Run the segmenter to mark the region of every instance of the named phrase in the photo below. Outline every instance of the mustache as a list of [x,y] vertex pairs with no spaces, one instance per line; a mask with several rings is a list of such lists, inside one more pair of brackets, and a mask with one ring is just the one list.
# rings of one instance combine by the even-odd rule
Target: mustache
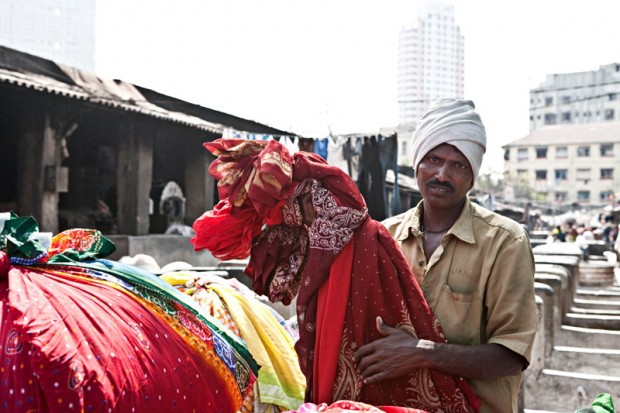
[[453,192],[456,191],[454,187],[451,183],[438,181],[437,179],[431,179],[426,182],[427,187],[428,186],[436,186],[443,187]]

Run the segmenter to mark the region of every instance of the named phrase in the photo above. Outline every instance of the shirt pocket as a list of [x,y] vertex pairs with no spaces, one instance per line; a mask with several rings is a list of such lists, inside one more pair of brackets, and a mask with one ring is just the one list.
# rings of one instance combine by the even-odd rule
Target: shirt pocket
[[435,307],[435,312],[446,337],[449,343],[471,345],[480,343],[481,313],[482,315],[481,302],[481,298],[478,290],[467,292],[459,292],[453,291],[449,285],[444,283],[441,288],[437,303]]

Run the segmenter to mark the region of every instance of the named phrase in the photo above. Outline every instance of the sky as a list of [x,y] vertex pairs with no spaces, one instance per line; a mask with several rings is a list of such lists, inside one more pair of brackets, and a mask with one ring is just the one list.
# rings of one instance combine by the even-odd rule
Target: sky
[[[280,129],[310,136],[355,133],[377,133],[383,127],[394,127],[398,124],[397,85],[398,32],[403,25],[414,22],[420,0],[194,0],[98,0],[96,30],[96,72],[101,77],[121,79],[196,104],[257,121]],[[529,91],[542,83],[548,74],[597,70],[602,65],[620,62],[620,0],[444,0],[455,7],[455,19],[465,38],[465,97],[474,101],[487,129],[487,150],[481,172],[500,172],[503,168],[503,146],[529,134]]]

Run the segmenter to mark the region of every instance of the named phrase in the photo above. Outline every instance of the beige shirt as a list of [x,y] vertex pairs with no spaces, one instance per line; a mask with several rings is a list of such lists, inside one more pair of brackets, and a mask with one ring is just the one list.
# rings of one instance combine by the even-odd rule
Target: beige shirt
[[[440,244],[426,264],[422,235],[420,229],[422,204],[400,215],[387,219],[383,223],[398,242],[429,304],[434,311],[449,343],[467,345],[490,343],[500,344],[521,355],[529,362],[536,330],[537,320],[534,287],[534,261],[529,238],[521,226],[516,222],[468,201],[456,222],[443,237]],[[477,379],[467,380],[483,404],[480,412],[517,412],[517,398],[523,374],[487,380]]]

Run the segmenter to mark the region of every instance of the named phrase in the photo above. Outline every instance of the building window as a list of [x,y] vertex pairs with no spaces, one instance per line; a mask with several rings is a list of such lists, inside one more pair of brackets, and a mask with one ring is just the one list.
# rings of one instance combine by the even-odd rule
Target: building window
[[551,125],[556,124],[556,115],[552,113],[548,113],[544,115],[544,124],[547,125]]
[[545,106],[551,106],[553,103],[553,97],[545,97]]
[[554,197],[556,202],[561,202],[566,201],[567,197],[567,193],[565,192],[555,192]]
[[536,158],[539,159],[546,159],[547,157],[547,147],[537,147],[536,150]]
[[582,201],[589,201],[590,197],[590,191],[586,190],[582,190],[577,192],[577,200]]
[[517,176],[521,178],[526,178],[528,170],[526,169],[517,169]]
[[566,158],[568,157],[568,148],[564,146],[562,147],[556,147],[555,154],[555,156],[557,159]]
[[590,181],[591,177],[591,169],[589,168],[578,168],[576,171],[576,178],[578,181],[582,181],[587,184]]
[[558,181],[562,181],[567,180],[568,169],[556,169],[555,172],[555,180]]
[[610,101],[614,101],[617,100],[617,93],[609,93],[608,96]]
[[572,101],[571,100],[570,96],[562,96],[561,99],[561,103],[564,104],[568,104]]
[[569,123],[571,120],[571,112],[563,112],[562,115],[562,122],[565,123]]
[[614,120],[614,109],[605,109],[605,120]]
[[527,160],[528,158],[528,149],[526,148],[519,148],[517,154],[517,160]]
[[536,180],[546,180],[547,178],[547,170],[537,170],[535,171],[536,175]]
[[600,171],[600,179],[613,179],[613,168],[601,168]]
[[612,157],[613,155],[613,144],[601,144],[600,147],[600,156],[603,157]]
[[580,157],[589,157],[590,155],[590,146],[579,146],[577,149],[577,156]]
[[599,199],[601,202],[605,202],[609,200],[613,199],[613,191],[607,190],[609,191],[604,191],[600,192]]

